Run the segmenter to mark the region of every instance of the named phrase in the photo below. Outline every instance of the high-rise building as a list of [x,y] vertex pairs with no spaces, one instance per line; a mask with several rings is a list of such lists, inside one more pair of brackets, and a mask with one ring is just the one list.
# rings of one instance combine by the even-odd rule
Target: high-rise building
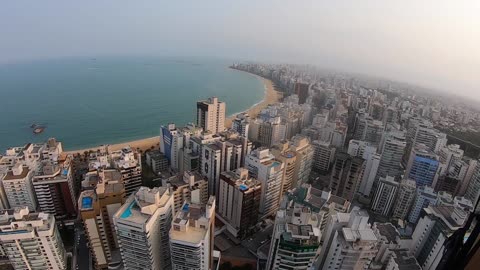
[[415,199],[416,187],[415,181],[406,179],[400,182],[398,193],[395,203],[393,208],[392,217],[403,220],[407,217],[408,212],[411,206]]
[[169,162],[165,155],[158,150],[150,150],[152,151],[147,151],[145,154],[146,163],[152,170],[155,174],[159,174],[162,172],[168,171],[169,166]]
[[363,175],[363,169],[364,159],[357,157],[352,157],[346,153],[341,152],[337,154],[331,177],[329,186],[332,194],[346,199],[352,201],[357,190]]
[[108,265],[112,260],[112,250],[118,249],[118,242],[117,242],[113,220],[114,215],[125,201],[125,191],[120,172],[114,169],[109,169],[98,172],[90,172],[85,175],[84,183],[93,188],[87,189],[80,194],[78,202],[79,208],[79,213],[84,225],[85,231],[89,244],[90,250],[94,259],[95,269],[108,269]]
[[468,185],[467,189],[466,189],[464,197],[469,200],[474,204],[472,205],[477,205],[477,203],[480,197],[480,165],[476,165]]
[[393,177],[388,176],[385,178],[380,178],[379,182],[378,182],[376,191],[372,202],[371,209],[376,213],[385,216],[389,216],[396,197],[399,186],[398,182],[395,181]]
[[408,218],[408,222],[416,224],[420,216],[420,214],[422,210],[430,205],[435,205],[437,202],[437,195],[432,188],[425,186],[417,187],[415,199],[409,214]]
[[420,145],[413,148],[407,165],[405,174],[406,178],[416,181],[417,188],[426,185],[432,188],[436,182],[438,175],[439,164],[437,155],[424,146]]
[[125,188],[126,195],[128,196],[132,194],[139,189],[142,184],[142,169],[141,154],[134,150],[129,147],[127,147],[120,150],[111,153],[111,158],[113,162],[113,168],[118,169],[121,173]]
[[404,154],[406,143],[404,134],[397,132],[392,132],[386,134],[381,147],[381,156],[377,174],[377,180],[381,177],[392,176],[396,178],[400,178],[403,172],[401,165],[402,158]]
[[378,145],[380,142],[384,131],[384,127],[382,122],[373,119],[367,115],[363,114],[358,114],[356,118],[355,125],[355,129],[353,139],[358,140],[365,141],[370,143],[373,145]]
[[314,149],[311,144],[308,138],[304,136],[300,135],[295,135],[291,140],[290,149],[296,153],[295,170],[294,176],[292,184],[292,188],[308,182],[312,167],[314,153]]
[[172,270],[184,270],[191,269],[206,270],[213,269],[214,224],[215,222],[215,197],[211,195],[206,205],[195,201],[187,202],[182,206],[182,210],[176,213],[169,233],[170,239],[170,249],[172,265]]
[[312,142],[312,145],[314,149],[313,164],[313,169],[318,172],[325,174],[329,172],[331,164],[332,164],[335,156],[335,152],[336,150],[329,142],[325,142],[317,140]]
[[296,82],[294,86],[294,92],[298,97],[298,104],[304,104],[306,101],[309,95],[309,84],[305,83]]
[[54,215],[57,220],[72,219],[76,217],[77,213],[77,204],[75,197],[71,159],[69,156],[65,161],[59,163],[49,160],[45,160],[38,163],[32,182],[38,202],[38,206],[40,211]]
[[436,269],[444,253],[446,240],[457,230],[463,226],[468,217],[468,213],[458,207],[450,206],[429,206],[423,210],[425,213],[419,221],[413,233],[411,242],[410,251],[416,258],[423,269]]
[[363,195],[365,197],[370,197],[373,186],[375,182],[379,167],[381,159],[381,155],[377,154],[374,154],[370,155],[364,155],[365,163],[365,167],[362,179],[358,190],[359,194]]
[[226,104],[223,102],[219,101],[217,97],[212,97],[206,100],[197,102],[197,126],[201,127],[204,131],[208,132],[217,133],[224,131],[225,127],[224,126],[225,122]]
[[444,164],[445,164],[448,169],[454,162],[459,161],[463,158],[464,152],[461,148],[460,150],[460,145],[455,144],[451,144],[440,149],[439,154],[439,161]]
[[155,270],[170,269],[171,265],[169,242],[169,232],[174,212],[174,206],[173,197],[168,188],[164,187],[150,189],[146,187],[140,187],[140,189],[131,195],[113,217],[117,237],[121,253],[124,269],[140,270],[149,269]]
[[260,182],[254,178],[249,177],[247,168],[240,168],[233,171],[223,172],[220,177],[220,187],[218,196],[218,208],[217,212],[220,218],[227,226],[227,230],[236,237],[243,238],[248,235],[248,230],[255,226],[258,220],[258,213],[262,191],[262,186]]
[[410,156],[412,150],[416,147],[423,144],[432,152],[437,152],[446,145],[447,141],[446,135],[438,131],[433,128],[433,124],[425,120],[416,118],[413,118],[408,121],[407,135],[406,138],[407,144],[403,162],[406,164]]
[[391,254],[386,265],[385,270],[401,270],[405,269],[412,270],[422,270],[422,268],[418,263],[415,257],[411,255],[410,254],[408,249],[393,249],[392,251],[391,249]]
[[1,187],[0,187],[2,194],[4,191],[4,196],[5,200],[3,203],[7,209],[12,208],[27,206],[30,211],[35,211],[37,206],[36,199],[33,188],[32,183],[33,171],[27,166],[20,163],[16,163],[12,168],[12,169],[5,173],[1,182],[0,183]]
[[307,206],[288,201],[286,206],[278,211],[275,220],[274,229],[270,246],[269,256],[266,269],[270,270],[279,269],[293,269],[304,270],[311,269],[315,259],[318,255],[320,251],[320,239],[321,233],[319,227],[320,218],[317,213],[312,212],[312,209]]
[[274,155],[276,159],[281,161],[284,165],[284,174],[283,179],[281,197],[287,192],[293,188],[293,184],[296,171],[295,172],[296,160],[296,152],[290,149],[288,141],[283,141],[276,145],[271,148],[271,153]]
[[376,147],[370,145],[370,143],[366,141],[354,140],[350,140],[348,148],[347,153],[352,156],[361,157],[368,156],[373,154],[377,151]]
[[66,252],[60,235],[55,223],[54,215],[41,212],[39,213],[30,213],[27,207],[20,207],[12,210],[0,210],[0,244],[13,269],[32,269],[47,270],[51,269],[58,270],[62,270],[67,269],[66,260]]
[[185,201],[191,201],[193,197],[193,199],[200,202],[205,204],[208,199],[208,180],[197,172],[186,171],[182,174],[177,174],[162,180],[162,186],[169,188],[171,193],[174,197],[174,206],[175,212],[179,212]]
[[280,117],[274,117],[266,120],[260,119],[256,119],[250,123],[249,134],[249,139],[255,142],[259,143],[263,146],[269,147],[277,144],[286,139],[286,125],[282,122]]
[[160,150],[165,156],[170,163],[170,167],[176,170],[180,169],[180,162],[181,162],[179,154],[181,149],[183,148],[183,137],[181,132],[177,129],[173,123],[171,123],[166,126],[161,126],[160,131]]
[[250,177],[255,178],[262,183],[262,194],[260,202],[259,214],[259,218],[262,219],[266,217],[274,215],[278,209],[281,196],[282,186],[284,174],[284,164],[273,156],[267,148],[260,148],[255,150],[249,155],[247,157],[245,161],[245,167],[248,169]]
[[250,122],[250,118],[248,114],[249,113],[240,113],[235,116],[235,118],[232,122],[232,129],[239,133],[242,136],[246,138],[248,138]]
[[378,240],[368,221],[369,217],[367,211],[355,209],[350,213],[339,213],[332,215],[324,233],[322,235],[322,240],[324,244],[319,257],[319,269],[367,269],[377,254],[378,250],[377,246]]

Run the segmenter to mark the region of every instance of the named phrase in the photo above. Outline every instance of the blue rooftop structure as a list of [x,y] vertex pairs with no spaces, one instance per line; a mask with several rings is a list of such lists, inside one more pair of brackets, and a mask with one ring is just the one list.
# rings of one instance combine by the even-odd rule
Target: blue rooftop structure
[[131,216],[132,215],[132,211],[131,210],[134,204],[135,204],[135,200],[134,199],[131,203],[125,210],[121,215],[120,217],[123,219],[125,219]]
[[93,200],[91,197],[83,197],[82,200],[82,208],[92,208]]
[[183,212],[188,212],[189,210],[189,204],[188,203],[184,205],[182,209]]
[[249,189],[248,188],[247,186],[242,184],[242,185],[239,186],[239,187],[241,191],[245,191]]

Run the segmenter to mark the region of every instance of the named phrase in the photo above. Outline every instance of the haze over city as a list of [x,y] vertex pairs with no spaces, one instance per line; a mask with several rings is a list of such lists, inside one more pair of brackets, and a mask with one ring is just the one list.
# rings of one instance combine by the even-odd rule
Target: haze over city
[[479,99],[480,77],[474,73],[480,69],[480,2],[473,0],[449,1],[370,1],[203,1],[143,1],[139,3],[124,1],[84,1],[73,3],[58,1],[6,1],[1,4],[0,13],[0,63],[68,57],[99,57],[109,55],[193,56],[264,61],[279,63],[304,63],[341,71],[354,72],[417,84],[472,98]]

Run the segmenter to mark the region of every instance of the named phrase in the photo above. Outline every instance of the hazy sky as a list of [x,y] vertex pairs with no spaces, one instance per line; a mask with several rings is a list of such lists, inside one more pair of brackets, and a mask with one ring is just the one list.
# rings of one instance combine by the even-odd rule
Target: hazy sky
[[212,56],[261,61],[306,63],[315,64],[319,66],[380,76],[447,90],[480,99],[480,0],[402,0],[354,0],[278,1],[274,0],[252,1],[243,0],[239,1],[121,1],[117,0],[87,1],[19,1],[0,1],[0,63],[75,56],[132,55]]

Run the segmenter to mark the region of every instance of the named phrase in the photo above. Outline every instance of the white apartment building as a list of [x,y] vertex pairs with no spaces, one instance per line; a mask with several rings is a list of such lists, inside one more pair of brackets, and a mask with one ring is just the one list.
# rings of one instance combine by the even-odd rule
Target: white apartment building
[[35,211],[37,207],[36,199],[33,188],[32,183],[33,171],[25,165],[20,163],[16,163],[10,171],[6,172],[1,182],[1,190],[4,200],[3,204],[8,208],[13,208],[27,206],[30,211]]
[[245,166],[248,170],[251,177],[255,178],[262,183],[262,194],[260,204],[259,216],[261,219],[275,214],[278,209],[281,197],[282,185],[284,174],[284,164],[278,160],[271,154],[269,149],[263,148],[258,148],[245,158]]
[[12,210],[4,210],[0,211],[0,245],[8,257],[10,262],[14,269],[19,270],[29,270],[33,269],[44,270],[62,270],[66,269],[66,254],[64,246],[58,230],[55,224],[55,219],[53,215],[45,213],[30,213],[27,206],[22,208],[16,208]]
[[399,186],[399,183],[395,181],[393,177],[388,176],[384,178],[383,177],[379,180],[372,203],[371,208],[374,212],[384,216],[389,216],[391,210],[395,200]]
[[172,224],[169,234],[170,238],[170,249],[172,266],[172,270],[213,270],[214,223],[215,221],[215,197],[211,196],[206,204],[201,204],[197,201],[186,202],[182,207],[182,210],[177,213],[174,218]]
[[147,269],[156,270],[168,269],[171,267],[169,243],[169,232],[174,212],[174,204],[173,197],[168,188],[164,187],[150,189],[146,187],[141,187],[137,192],[133,193],[116,213],[113,218],[114,223],[123,263],[125,269],[134,270],[143,270]]

